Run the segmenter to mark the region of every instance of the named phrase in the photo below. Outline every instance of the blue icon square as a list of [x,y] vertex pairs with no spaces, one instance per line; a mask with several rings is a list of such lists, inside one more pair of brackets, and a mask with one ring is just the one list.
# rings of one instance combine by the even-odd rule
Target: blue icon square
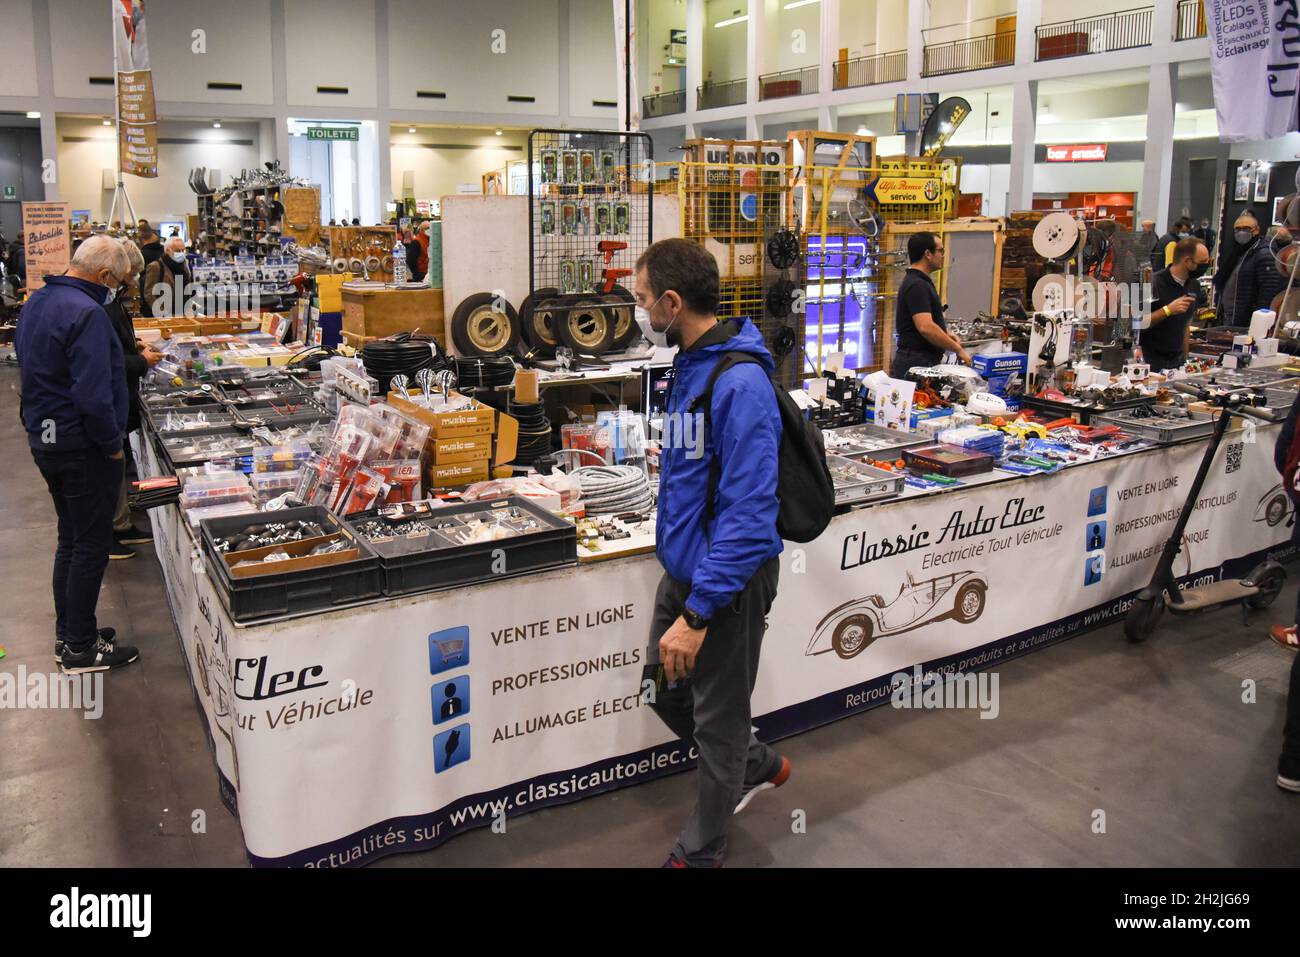
[[468,626],[458,626],[433,633],[428,636],[429,657],[431,674],[437,674],[447,670],[468,665],[470,658],[469,639],[470,635]]
[[1087,524],[1086,531],[1085,551],[1092,552],[1104,549],[1106,545],[1107,529],[1107,521],[1094,521]]
[[433,742],[434,746],[435,772],[440,773],[469,760],[471,755],[470,726],[467,722],[434,736]]
[[435,725],[469,714],[470,709],[470,680],[468,675],[461,675],[453,678],[436,682],[431,689],[432,720]]
[[1088,514],[1089,517],[1105,514],[1107,510],[1107,506],[1108,486],[1101,486],[1091,490],[1089,497]]
[[1089,555],[1085,560],[1085,587],[1093,585],[1101,581],[1104,574],[1105,558],[1104,554]]

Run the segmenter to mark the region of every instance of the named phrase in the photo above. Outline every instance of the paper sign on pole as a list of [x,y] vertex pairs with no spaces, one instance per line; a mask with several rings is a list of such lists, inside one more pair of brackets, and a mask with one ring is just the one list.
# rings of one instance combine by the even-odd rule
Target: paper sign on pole
[[1300,79],[1300,19],[1294,1],[1271,3],[1267,0],[1204,0],[1211,59],[1213,87],[1219,136],[1222,142],[1255,141],[1280,136],[1297,129],[1297,91]]
[[147,43],[144,0],[113,0],[113,19],[119,151],[119,170],[145,178],[156,178],[158,173],[157,117]]
[[22,204],[23,228],[26,246],[26,285],[30,293],[44,286],[44,276],[63,273],[69,268],[71,254],[70,228],[69,224],[70,204],[65,202],[35,202]]

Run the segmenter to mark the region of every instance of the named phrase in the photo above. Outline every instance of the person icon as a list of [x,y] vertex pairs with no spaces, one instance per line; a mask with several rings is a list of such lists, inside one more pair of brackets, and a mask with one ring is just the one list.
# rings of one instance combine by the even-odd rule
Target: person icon
[[1104,547],[1104,538],[1102,532],[1102,525],[1095,523],[1089,527],[1088,551],[1094,551]]
[[458,715],[464,711],[462,699],[457,694],[457,687],[454,682],[450,682],[443,688],[445,699],[440,708],[440,718],[445,720]]

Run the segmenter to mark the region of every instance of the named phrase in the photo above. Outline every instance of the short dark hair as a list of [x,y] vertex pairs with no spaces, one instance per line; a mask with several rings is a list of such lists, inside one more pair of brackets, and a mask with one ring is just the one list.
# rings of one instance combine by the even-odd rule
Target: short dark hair
[[1189,236],[1179,240],[1175,246],[1171,262],[1176,262],[1185,257],[1195,257],[1196,251],[1198,246],[1204,246],[1204,242],[1197,238]]
[[691,311],[702,314],[715,314],[719,306],[721,293],[719,272],[716,260],[702,245],[686,239],[674,238],[655,242],[642,253],[636,264],[637,270],[645,269],[650,287],[657,298],[671,290],[677,292]]
[[911,235],[908,240],[907,247],[910,263],[915,263],[921,260],[925,253],[935,251],[937,247],[937,238],[933,232],[921,231]]
[[1174,227],[1185,226],[1189,228],[1193,225],[1192,221],[1186,217],[1182,217],[1175,221]]

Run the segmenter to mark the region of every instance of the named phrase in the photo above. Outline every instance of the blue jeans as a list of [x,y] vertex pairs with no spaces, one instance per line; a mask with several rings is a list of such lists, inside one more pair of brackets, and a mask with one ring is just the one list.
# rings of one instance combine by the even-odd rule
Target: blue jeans
[[122,464],[96,449],[69,451],[32,450],[32,454],[52,496],[58,520],[53,576],[53,593],[56,618],[56,635],[76,655],[94,647],[98,629],[95,612],[101,584],[113,539],[113,519],[122,478]]

